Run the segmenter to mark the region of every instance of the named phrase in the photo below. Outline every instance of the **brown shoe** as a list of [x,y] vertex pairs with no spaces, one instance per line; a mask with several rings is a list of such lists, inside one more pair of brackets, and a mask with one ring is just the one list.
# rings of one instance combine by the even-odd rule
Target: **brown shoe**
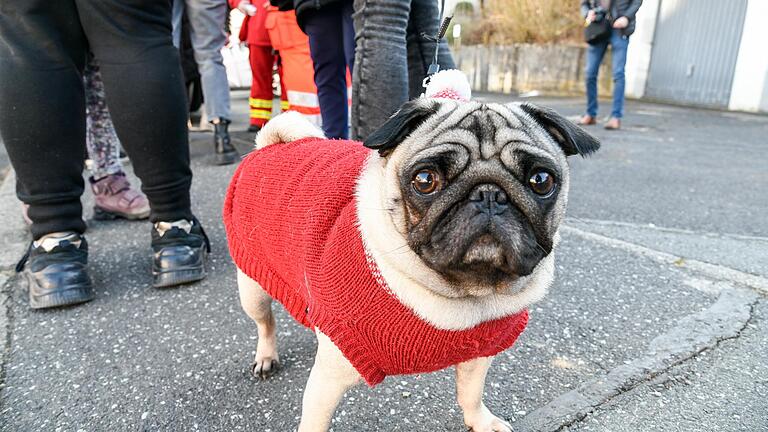
[[596,118],[590,115],[585,115],[579,120],[578,124],[583,125],[595,125],[596,123]]
[[620,119],[613,117],[612,117],[605,123],[604,128],[607,130],[617,130],[621,128],[621,123]]

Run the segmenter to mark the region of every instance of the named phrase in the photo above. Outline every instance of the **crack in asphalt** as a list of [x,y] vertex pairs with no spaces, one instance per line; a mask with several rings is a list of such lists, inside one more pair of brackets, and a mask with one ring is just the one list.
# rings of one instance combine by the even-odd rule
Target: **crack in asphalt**
[[2,271],[0,274],[0,365],[0,411],[2,411],[2,393],[5,388],[6,368],[11,351],[11,337],[13,325],[13,315],[10,304],[11,298],[11,290],[15,283],[12,272]]

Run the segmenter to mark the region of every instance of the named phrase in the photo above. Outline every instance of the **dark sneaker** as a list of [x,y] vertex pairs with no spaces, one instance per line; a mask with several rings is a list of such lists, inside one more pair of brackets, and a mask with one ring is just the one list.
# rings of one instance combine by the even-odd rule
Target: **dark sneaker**
[[199,222],[195,219],[192,221],[182,220],[171,222],[161,222],[155,223],[152,229],[152,235],[153,263],[152,267],[153,281],[153,286],[157,288],[175,286],[200,280],[206,277],[205,264],[207,255],[210,251],[210,244],[208,238]]
[[229,120],[223,119],[218,123],[214,123],[214,136],[215,158],[216,165],[226,165],[234,163],[239,159],[239,154],[232,144],[228,130]]
[[247,130],[247,132],[254,133],[256,133],[260,131],[262,127],[259,125],[254,124],[250,124]]
[[32,309],[39,309],[57,307],[76,304],[86,302],[94,298],[91,280],[87,271],[88,246],[84,237],[75,233],[61,233],[46,236],[37,242],[33,242],[25,255],[17,265],[16,271],[22,273],[28,281],[29,289],[29,304]]

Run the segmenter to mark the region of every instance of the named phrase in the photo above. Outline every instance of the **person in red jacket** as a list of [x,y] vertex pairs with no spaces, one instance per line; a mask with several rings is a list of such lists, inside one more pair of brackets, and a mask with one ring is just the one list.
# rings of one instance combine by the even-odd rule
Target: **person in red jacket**
[[[238,39],[248,45],[252,77],[251,91],[249,100],[250,110],[250,121],[249,132],[258,132],[271,117],[273,105],[272,73],[275,62],[279,63],[279,59],[274,52],[265,23],[267,16],[266,4],[255,3],[245,0],[229,0],[231,7],[236,8],[245,14],[245,18],[242,23]],[[284,112],[289,106],[281,68],[278,66],[281,88],[281,108]]]

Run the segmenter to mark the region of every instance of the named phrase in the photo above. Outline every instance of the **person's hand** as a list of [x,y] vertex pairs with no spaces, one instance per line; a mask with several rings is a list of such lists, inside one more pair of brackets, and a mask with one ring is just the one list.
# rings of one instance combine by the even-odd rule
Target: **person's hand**
[[254,16],[256,13],[256,7],[252,5],[250,1],[248,0],[241,0],[238,5],[237,9],[244,14],[250,16]]
[[590,9],[587,14],[586,19],[587,24],[591,23],[595,20],[596,14],[594,10]]
[[629,21],[627,17],[623,16],[616,19],[613,24],[613,28],[618,29],[623,29],[627,27],[629,25]]

